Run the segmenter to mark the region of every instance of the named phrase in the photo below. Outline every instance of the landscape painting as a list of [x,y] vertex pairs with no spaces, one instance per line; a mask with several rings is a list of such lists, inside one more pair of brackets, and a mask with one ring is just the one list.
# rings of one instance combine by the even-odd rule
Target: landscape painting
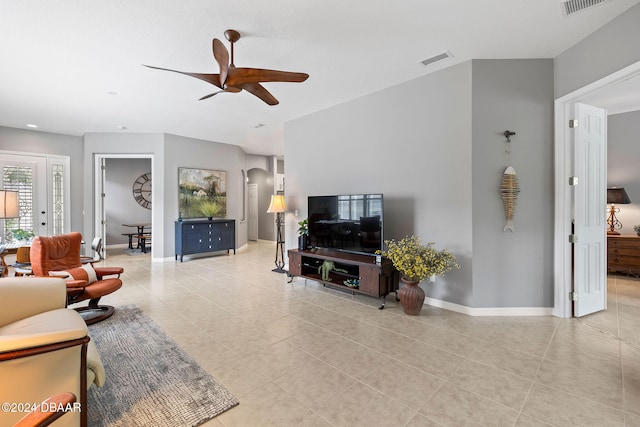
[[213,170],[188,168],[178,167],[179,201],[179,218],[222,218],[226,217],[227,196],[226,191],[226,172]]

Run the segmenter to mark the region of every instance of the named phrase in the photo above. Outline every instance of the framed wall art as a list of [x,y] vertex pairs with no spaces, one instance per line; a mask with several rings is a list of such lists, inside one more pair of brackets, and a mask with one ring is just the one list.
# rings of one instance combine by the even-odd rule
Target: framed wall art
[[178,205],[180,218],[222,218],[226,217],[227,196],[226,191],[226,172],[206,169],[199,169],[179,167],[178,172],[179,203]]

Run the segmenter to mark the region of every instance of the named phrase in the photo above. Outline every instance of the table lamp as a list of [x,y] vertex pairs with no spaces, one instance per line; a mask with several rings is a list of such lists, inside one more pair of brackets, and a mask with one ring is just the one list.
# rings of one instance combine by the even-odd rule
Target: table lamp
[[284,198],[284,195],[272,195],[269,207],[268,208],[267,213],[276,213],[277,238],[276,241],[276,255],[275,262],[276,268],[271,271],[281,273],[287,273],[284,269],[284,242],[282,237],[283,213],[287,210]]
[[18,195],[18,191],[0,190],[0,219],[15,218],[19,217]]
[[631,202],[624,188],[613,187],[607,189],[607,204],[610,204],[609,215],[607,219],[608,228],[607,235],[617,235],[621,234],[617,230],[622,228],[621,222],[617,219],[616,214],[621,210],[614,205],[619,204],[630,204]]
[[[4,190],[0,190],[0,219],[17,218],[19,217],[18,192],[16,191]],[[0,262],[0,277],[6,276],[6,265],[4,261],[4,255]],[[0,239],[0,255],[4,252],[5,248]]]

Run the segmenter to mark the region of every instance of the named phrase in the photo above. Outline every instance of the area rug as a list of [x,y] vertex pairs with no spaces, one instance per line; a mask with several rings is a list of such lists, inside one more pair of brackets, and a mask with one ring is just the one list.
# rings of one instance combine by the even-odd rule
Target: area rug
[[198,426],[238,404],[238,400],[201,367],[170,337],[135,305],[118,306],[112,318],[89,326],[91,339],[95,342],[106,370],[106,380],[104,386],[100,388],[93,385],[88,391],[88,419],[90,427],[117,427]]

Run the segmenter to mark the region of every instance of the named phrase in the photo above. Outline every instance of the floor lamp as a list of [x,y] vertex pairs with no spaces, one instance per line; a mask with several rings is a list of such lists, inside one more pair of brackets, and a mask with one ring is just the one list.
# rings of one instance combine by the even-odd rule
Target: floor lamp
[[272,195],[269,207],[266,213],[276,213],[276,225],[277,229],[276,248],[276,253],[275,262],[276,268],[271,271],[281,273],[286,273],[286,270],[283,269],[284,265],[284,243],[282,229],[284,221],[284,214],[287,210],[283,195]]

